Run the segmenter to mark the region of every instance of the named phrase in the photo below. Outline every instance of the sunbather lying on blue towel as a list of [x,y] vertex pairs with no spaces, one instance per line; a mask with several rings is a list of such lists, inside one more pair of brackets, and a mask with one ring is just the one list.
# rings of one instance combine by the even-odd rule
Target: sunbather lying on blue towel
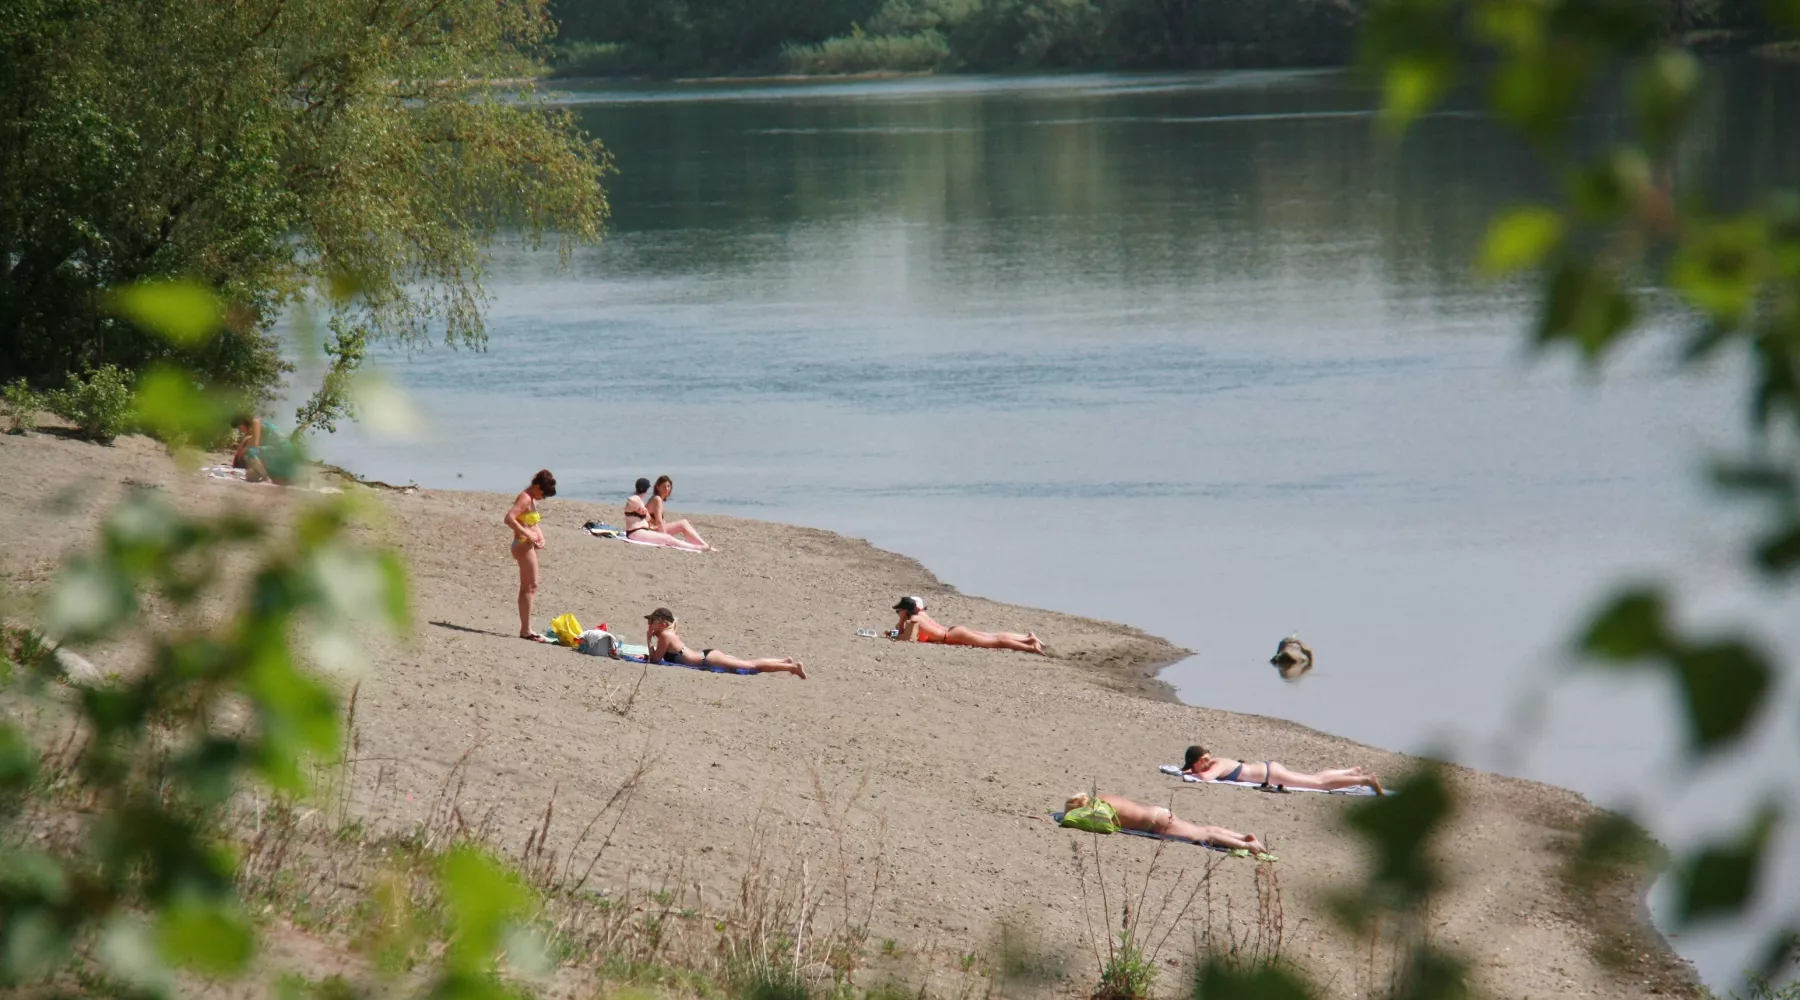
[[714,668],[790,673],[806,680],[806,672],[801,662],[789,657],[747,660],[727,655],[716,649],[705,649],[697,652],[686,646],[675,630],[675,616],[669,608],[658,608],[645,617],[648,623],[646,643],[649,647],[649,660],[667,663]]

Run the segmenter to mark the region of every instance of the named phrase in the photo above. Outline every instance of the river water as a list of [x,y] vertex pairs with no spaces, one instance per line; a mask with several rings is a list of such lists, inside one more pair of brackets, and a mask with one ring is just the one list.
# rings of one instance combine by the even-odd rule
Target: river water
[[[1700,485],[1700,460],[1741,443],[1740,370],[1676,371],[1672,315],[1597,378],[1560,354],[1526,350],[1534,289],[1480,280],[1467,266],[1494,211],[1549,189],[1530,158],[1478,114],[1456,109],[1424,119],[1399,147],[1375,134],[1372,92],[1341,73],[1240,74],[938,79],[792,85],[702,85],[566,92],[561,98],[617,157],[610,238],[560,267],[555,253],[497,247],[489,277],[491,349],[387,354],[381,361],[428,419],[422,439],[394,444],[351,430],[317,443],[324,457],[391,481],[511,492],[548,464],[569,496],[622,499],[635,476],[673,475],[676,511],[726,513],[830,528],[915,557],[966,592],[1131,623],[1198,651],[1164,673],[1186,702],[1286,718],[1388,748],[1423,751],[1580,790],[1605,805],[1640,805],[1663,840],[1678,846],[1725,827],[1766,795],[1795,794],[1793,709],[1740,759],[1684,774],[1681,718],[1656,682],[1581,674],[1564,651],[1581,615],[1612,581],[1679,571],[1695,621],[1757,620],[1788,650],[1800,649],[1797,607],[1760,593],[1733,570],[1742,526]],[[1681,190],[1721,197],[1800,175],[1800,75],[1791,68],[1727,64],[1675,169]],[[1753,939],[1739,927],[1675,939],[1711,982],[1729,984]],[[1265,663],[1279,638],[1298,629],[1320,662],[1304,683],[1285,684]],[[1800,890],[1800,845],[1790,840],[1761,903],[1765,917]],[[1625,124],[1599,111],[1579,126],[1602,137]]]

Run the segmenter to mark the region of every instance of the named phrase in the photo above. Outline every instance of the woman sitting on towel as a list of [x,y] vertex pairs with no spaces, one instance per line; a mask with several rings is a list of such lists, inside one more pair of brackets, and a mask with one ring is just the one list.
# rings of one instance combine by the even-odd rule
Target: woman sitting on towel
[[1186,750],[1182,772],[1207,781],[1246,782],[1260,785],[1332,791],[1340,789],[1365,786],[1380,794],[1384,792],[1377,776],[1358,767],[1328,770],[1310,774],[1297,772],[1275,761],[1248,762],[1211,756],[1203,746],[1190,746]]
[[672,664],[765,672],[789,672],[804,680],[807,676],[802,663],[790,657],[746,660],[730,656],[715,649],[704,649],[697,652],[686,646],[675,630],[676,618],[669,608],[657,608],[646,616],[647,624],[646,644],[649,648],[649,661]]
[[[1176,818],[1168,808],[1148,806],[1116,795],[1100,795],[1100,799],[1113,807],[1123,828],[1183,839],[1213,846],[1262,852],[1268,847],[1253,834],[1241,833],[1217,826],[1206,826]],[[1087,806],[1091,800],[1087,793],[1077,793],[1066,800],[1065,810],[1070,811]]]
[[961,626],[944,627],[925,613],[925,603],[922,597],[906,596],[893,606],[899,614],[898,627],[892,637],[897,641],[949,644],[1022,651],[1045,654],[1044,644],[1032,633],[984,633]]
[[701,551],[710,550],[711,546],[702,539],[689,521],[683,519],[670,524],[664,521],[665,503],[672,493],[672,478],[662,474],[656,481],[651,498],[645,505],[648,518],[648,528],[678,542],[680,547],[696,549]]
[[[629,541],[693,551],[704,551],[708,546],[676,536],[660,529],[661,498],[647,496],[651,493],[651,481],[640,477],[636,482],[636,491],[624,502],[625,536]],[[680,521],[680,525],[687,526],[687,521]],[[656,506],[653,514],[651,504]]]

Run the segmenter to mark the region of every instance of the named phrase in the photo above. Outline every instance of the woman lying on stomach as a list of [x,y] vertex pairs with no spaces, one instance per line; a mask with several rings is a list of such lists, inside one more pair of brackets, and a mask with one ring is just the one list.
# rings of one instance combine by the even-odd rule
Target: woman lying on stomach
[[[1267,851],[1266,845],[1253,834],[1240,833],[1222,827],[1201,825],[1175,817],[1168,808],[1145,805],[1116,795],[1099,795],[1100,800],[1114,808],[1121,827],[1229,849],[1242,849],[1258,852]],[[1077,793],[1066,800],[1065,810],[1070,811],[1087,806],[1092,800],[1087,793]]]
[[910,641],[924,643],[936,643],[1033,652],[1041,655],[1045,653],[1044,644],[1032,633],[988,633],[976,631],[960,625],[945,627],[926,614],[924,599],[916,596],[906,596],[893,606],[899,614],[898,628],[891,635],[897,641]]
[[730,656],[715,649],[705,649],[697,652],[686,646],[675,630],[676,618],[669,608],[657,608],[646,616],[647,624],[646,644],[649,648],[649,658],[652,662],[764,672],[787,672],[805,680],[807,675],[801,662],[787,657],[746,660]]
[[1295,771],[1275,761],[1249,762],[1211,756],[1203,746],[1190,746],[1186,750],[1182,772],[1207,781],[1245,782],[1256,784],[1328,791],[1356,787],[1369,787],[1378,794],[1385,794],[1377,776],[1358,767],[1328,770],[1310,774]]

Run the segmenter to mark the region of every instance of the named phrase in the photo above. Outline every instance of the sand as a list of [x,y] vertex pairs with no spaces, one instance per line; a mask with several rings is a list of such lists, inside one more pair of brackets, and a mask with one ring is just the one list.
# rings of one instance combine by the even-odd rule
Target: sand
[[[618,503],[547,501],[537,625],[564,611],[642,642],[642,616],[658,605],[676,610],[687,643],[747,656],[794,655],[812,675],[742,677],[624,664],[514,638],[516,575],[500,520],[511,497],[427,489],[378,497],[391,517],[369,533],[399,547],[412,571],[417,625],[408,643],[380,645],[377,665],[361,680],[357,706],[358,806],[373,824],[403,825],[423,818],[461,759],[464,815],[488,815],[500,845],[516,850],[555,792],[551,848],[566,852],[583,824],[642,762],[651,768],[595,873],[602,883],[680,875],[722,906],[736,894],[758,829],[779,849],[809,858],[809,873],[865,903],[876,880],[870,938],[914,959],[907,976],[953,976],[956,956],[988,946],[1002,920],[1026,925],[1041,950],[1065,956],[1068,980],[1035,989],[1078,993],[1093,981],[1089,936],[1108,916],[1084,896],[1071,850],[1091,843],[1047,820],[1068,793],[1091,787],[1170,807],[1182,817],[1257,833],[1278,852],[1286,954],[1343,997],[1367,992],[1385,972],[1342,940],[1322,905],[1325,895],[1360,880],[1365,857],[1337,821],[1355,799],[1185,785],[1156,771],[1195,741],[1228,756],[1276,759],[1301,769],[1363,765],[1393,780],[1412,766],[1407,758],[1276,720],[1177,704],[1153,674],[1184,651],[1126,626],[962,596],[912,560],[821,530],[713,516],[682,509],[721,551],[696,555],[594,539],[579,527],[593,517],[618,522]],[[1690,994],[1692,975],[1644,925],[1638,884],[1615,885],[1603,907],[1580,909],[1567,899],[1556,874],[1572,832],[1593,807],[1566,789],[1454,768],[1461,809],[1440,853],[1452,883],[1431,908],[1432,940],[1471,957],[1478,985],[1498,996]],[[171,462],[157,444],[135,436],[105,448],[42,433],[0,438],[0,547],[8,590],[32,592],[49,580],[60,557],[92,540],[98,515],[130,483],[155,485],[182,505],[243,504],[277,515],[316,497],[305,492],[206,479]],[[896,598],[922,594],[940,622],[1039,634],[1054,656],[905,644],[855,636],[856,628],[891,628]],[[1156,851],[1152,842],[1115,836],[1101,844],[1110,883],[1140,879]],[[1229,858],[1214,873],[1215,909],[1227,895],[1239,919],[1255,908],[1254,863]],[[1627,927],[1638,958],[1618,972],[1592,957],[1609,927]],[[1192,927],[1180,928],[1165,951],[1164,993],[1177,993]],[[1162,851],[1159,880],[1219,858],[1195,847]],[[102,670],[128,670],[129,643],[85,651]],[[1270,669],[1264,664],[1212,664],[1213,669]]]

